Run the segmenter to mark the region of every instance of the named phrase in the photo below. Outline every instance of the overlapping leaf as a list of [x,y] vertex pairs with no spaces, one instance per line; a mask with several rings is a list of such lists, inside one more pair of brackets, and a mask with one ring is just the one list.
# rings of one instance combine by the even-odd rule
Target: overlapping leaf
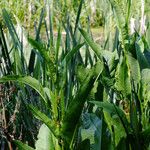
[[[124,113],[121,109],[113,104],[106,102],[101,102],[94,101],[90,103],[93,103],[97,106],[101,108],[103,108],[106,121],[110,130],[112,134],[112,137],[114,133],[115,141],[116,145],[118,145],[121,139],[122,138],[127,136],[131,131],[130,127],[125,114]],[[115,129],[112,129],[112,125],[113,127]]]
[[115,77],[116,77],[116,79],[115,88],[123,94],[124,96],[125,97],[131,94],[131,85],[130,72],[127,64],[126,59],[124,56],[121,61],[118,65]]
[[14,75],[10,75],[8,76],[2,76],[4,77],[0,78],[0,81],[1,83],[6,82],[12,81],[14,82],[18,82],[29,85],[31,87],[36,90],[45,102],[46,104],[47,102],[46,98],[45,93],[42,86],[39,82],[39,81],[34,78],[33,78],[30,76],[20,76]]

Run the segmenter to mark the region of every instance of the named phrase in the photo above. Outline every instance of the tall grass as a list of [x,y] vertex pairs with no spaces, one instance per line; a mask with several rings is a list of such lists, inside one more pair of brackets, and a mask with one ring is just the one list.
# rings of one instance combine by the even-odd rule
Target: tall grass
[[[109,18],[105,18],[105,30],[112,29],[112,33],[106,32],[105,36],[107,40],[101,45],[95,43],[91,34],[90,27],[87,23],[87,29],[83,29],[80,18],[83,10],[86,6],[83,0],[78,3],[76,18],[73,24],[71,21],[70,13],[67,9],[67,0],[62,11],[65,13],[63,20],[54,17],[54,3],[51,3],[42,9],[38,25],[35,24],[35,38],[30,35],[26,37],[28,45],[24,46],[25,35],[23,29],[20,37],[17,33],[11,18],[5,9],[3,11],[3,20],[9,32],[11,47],[8,43],[2,27],[0,36],[2,48],[1,76],[0,81],[5,87],[0,91],[7,93],[1,99],[1,112],[4,117],[2,126],[1,147],[10,149],[17,147],[24,150],[37,149],[50,149],[54,150],[61,149],[71,150],[76,149],[92,149],[96,150],[103,149],[133,149],[149,149],[150,142],[149,93],[149,85],[150,81],[149,76],[150,72],[149,51],[149,28],[147,23],[144,25],[148,27],[141,33],[141,26],[134,28],[133,33],[130,33],[130,22],[131,18],[142,19],[138,16],[134,16],[135,9],[132,5],[140,7],[130,0],[124,1],[115,0],[117,1],[110,0],[103,4],[110,11],[104,10],[104,14],[109,14]],[[33,119],[31,113],[41,121]],[[60,9],[61,4],[59,1],[56,6]],[[48,20],[45,19],[45,10],[48,16]],[[53,32],[56,25],[57,35]],[[58,19],[56,24],[53,18]],[[43,33],[47,36],[43,39]],[[30,51],[30,55],[24,55]],[[16,91],[11,91],[13,87]],[[37,135],[38,128],[39,130],[38,137]],[[28,144],[22,144],[28,142]]]

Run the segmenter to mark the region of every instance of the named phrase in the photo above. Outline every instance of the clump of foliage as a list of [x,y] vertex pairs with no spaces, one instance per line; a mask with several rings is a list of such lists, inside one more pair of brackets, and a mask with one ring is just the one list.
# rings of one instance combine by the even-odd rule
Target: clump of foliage
[[[144,28],[143,24],[136,30],[130,34],[130,20],[133,15],[132,1],[109,0],[107,2],[113,15],[113,19],[116,23],[115,35],[114,38],[109,37],[102,46],[93,41],[88,23],[87,27],[87,31],[83,30],[80,18],[85,4],[83,0],[78,3],[76,19],[74,23],[71,22],[69,12],[65,9],[65,21],[59,22],[57,28],[57,35],[55,36],[53,31],[54,25],[54,16],[52,6],[48,8],[49,12],[49,24],[45,20],[45,7],[41,11],[39,24],[36,28],[36,38],[27,37],[27,43],[32,46],[27,48],[23,46],[23,38],[18,36],[10,17],[5,9],[3,11],[3,18],[11,36],[12,47],[10,52],[1,27],[1,36],[0,36],[2,48],[1,76],[0,81],[6,87],[2,89],[8,95],[7,91],[13,87],[16,90],[8,100],[12,102],[12,107],[8,106],[9,102],[7,101],[6,97],[2,98],[2,108],[4,116],[8,116],[8,120],[2,128],[4,131],[1,138],[3,142],[3,146],[11,148],[16,146],[21,149],[28,150],[39,149],[64,150],[95,149],[93,150],[106,149],[119,149],[132,150],[143,149],[147,150],[150,146],[150,116],[149,112],[150,108],[149,94],[150,82],[150,63],[149,59],[150,53],[149,40],[149,27]],[[47,40],[45,43],[41,38],[40,31],[44,25]],[[107,50],[110,39],[114,39],[112,49]],[[30,50],[30,55],[27,57],[24,50]],[[39,131],[38,135],[33,135],[33,131],[37,131],[37,127]],[[40,122],[32,118],[31,113],[37,118]],[[12,115],[18,119],[11,121]],[[65,36],[60,32],[65,29]],[[26,137],[29,133],[31,140]],[[65,8],[67,7],[68,1],[66,1]],[[21,135],[17,133],[22,130]],[[8,111],[9,115],[4,114]],[[26,141],[30,144],[25,145]],[[6,110],[11,107],[10,111]],[[23,124],[23,128],[19,127]],[[10,132],[12,128],[14,132]]]

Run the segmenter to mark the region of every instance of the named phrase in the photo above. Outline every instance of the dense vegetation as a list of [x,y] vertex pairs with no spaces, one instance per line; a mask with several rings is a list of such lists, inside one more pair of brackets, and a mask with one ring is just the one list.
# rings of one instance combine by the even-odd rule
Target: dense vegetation
[[[42,1],[22,0],[16,1],[10,0],[9,2],[1,1],[0,33],[0,117],[0,147],[2,150],[6,149],[37,150],[137,150],[150,150],[150,29],[149,24],[150,12],[149,8],[150,4],[148,0],[100,0],[94,1],[74,0]],[[96,26],[103,28],[103,40],[98,41],[91,29]]]

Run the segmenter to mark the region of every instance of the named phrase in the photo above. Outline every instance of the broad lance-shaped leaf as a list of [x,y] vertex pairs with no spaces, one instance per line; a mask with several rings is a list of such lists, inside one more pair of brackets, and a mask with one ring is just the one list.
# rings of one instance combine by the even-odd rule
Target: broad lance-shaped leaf
[[84,65],[78,65],[76,68],[76,75],[77,79],[81,85],[82,84],[84,83],[84,81],[88,75],[90,70],[89,68],[85,68]]
[[55,150],[54,139],[53,141],[53,136],[49,128],[44,124],[43,123],[39,130],[38,136],[37,137],[38,139],[35,144],[36,150]]
[[131,87],[130,78],[130,74],[128,66],[126,59],[126,57],[124,56],[121,61],[122,62],[118,64],[118,66],[115,77],[116,77],[116,79],[115,88],[122,93],[124,97],[126,97],[130,95],[131,93]]
[[98,75],[102,72],[103,68],[103,64],[102,62],[98,62],[90,71],[83,83],[74,99],[73,99],[68,107],[68,109],[64,118],[63,122],[62,131],[62,135],[66,138],[68,143],[70,142],[74,131],[79,119],[85,102],[88,96],[88,95],[93,87],[95,81]]
[[85,113],[82,116],[82,122],[83,122],[81,127],[79,129],[80,131],[79,132],[81,135],[82,141],[86,140],[84,139],[89,139],[90,141],[91,146],[90,146],[92,150],[100,150],[101,146],[102,130],[102,120],[95,115],[97,114],[93,114]]
[[131,80],[132,78],[134,82],[136,86],[137,86],[137,85],[140,81],[141,77],[140,72],[140,68],[139,63],[135,58],[130,55],[132,54],[128,54],[127,56],[129,65],[129,69],[131,73]]
[[144,101],[144,105],[148,107],[148,106],[147,102],[148,104],[150,97],[150,69],[143,69],[141,74],[142,78],[142,83],[143,89],[142,93],[144,94],[142,94],[145,100]]
[[36,90],[45,102],[46,104],[47,102],[44,90],[42,86],[39,82],[39,81],[34,78],[33,78],[30,76],[20,76],[14,75],[10,75],[8,76],[4,76],[1,78],[0,79],[0,83],[12,81],[14,82],[18,82],[29,85],[31,87]]
[[100,102],[96,101],[92,101],[90,102],[98,106],[99,107],[104,109],[104,111],[106,111],[113,116],[114,115],[120,116],[119,117],[123,122],[125,126],[125,127],[127,130],[129,134],[130,130],[130,129],[128,121],[125,114],[119,107],[114,104],[107,102]]
[[86,42],[92,49],[99,59],[102,60],[102,55],[101,57],[102,53],[102,47],[101,49],[100,45],[96,44],[91,38],[88,34],[89,33],[86,33],[83,29],[79,29]]
[[121,138],[125,137],[131,133],[131,131],[130,124],[129,124],[125,114],[124,113],[121,109],[113,104],[112,104],[108,102],[104,102],[92,101],[90,102],[101,108],[103,108],[106,121],[111,132],[112,128],[113,125],[114,129],[114,132],[116,132],[111,134],[115,134],[115,143],[118,144],[119,144],[119,143],[121,139]]
[[[37,148],[35,150],[36,150],[55,150],[57,145],[57,147],[59,146],[58,141],[53,135],[50,129],[44,124],[43,123],[39,130],[39,132],[37,136],[38,139],[35,143],[35,147]],[[28,146],[28,145],[16,140],[15,142],[14,140],[14,142],[20,150],[34,150],[32,147]]]
[[59,145],[59,140],[55,137],[53,135],[50,129],[44,124],[43,123],[39,130],[38,136],[37,137],[38,139],[35,144],[36,150],[61,150],[60,143]]
[[150,67],[146,58],[143,53],[144,51],[144,44],[142,40],[140,40],[136,42],[135,45],[137,58],[140,65],[140,68],[141,70],[146,68],[150,68]]
[[25,144],[20,141],[17,140],[13,141],[17,146],[19,150],[35,150],[35,149],[31,147],[26,144]]
[[40,111],[39,110],[39,109],[31,105],[28,106],[30,107],[28,107],[35,116],[40,120],[47,125],[47,126],[51,131],[55,137],[58,137],[59,133],[59,129],[57,128],[55,123],[46,115]]
[[150,86],[150,69],[143,69],[142,72],[142,83],[148,85],[146,86]]

